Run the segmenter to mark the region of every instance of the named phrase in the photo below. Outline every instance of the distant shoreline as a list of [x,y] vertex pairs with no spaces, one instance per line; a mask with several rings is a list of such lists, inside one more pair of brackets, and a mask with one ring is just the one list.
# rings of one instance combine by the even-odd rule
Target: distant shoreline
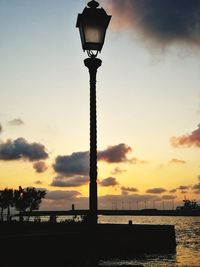
[[[140,210],[98,210],[98,215],[111,216],[200,216],[200,210],[167,210],[147,209],[144,209]],[[46,216],[70,216],[87,215],[89,211],[87,210],[81,209],[83,210],[77,210],[57,211],[43,211],[23,212],[22,215],[25,216],[35,217]],[[12,218],[20,216],[18,215],[20,214],[16,214],[12,216]]]

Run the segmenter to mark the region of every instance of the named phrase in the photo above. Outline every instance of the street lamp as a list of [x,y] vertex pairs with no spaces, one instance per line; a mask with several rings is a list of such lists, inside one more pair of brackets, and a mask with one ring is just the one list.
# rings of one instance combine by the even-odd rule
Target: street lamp
[[89,6],[84,9],[82,14],[78,14],[77,22],[76,27],[78,27],[80,32],[81,41],[83,50],[86,50],[89,57],[83,61],[85,65],[89,70],[90,78],[90,168],[89,203],[89,220],[92,225],[97,225],[97,129],[96,106],[96,78],[97,70],[101,65],[102,61],[97,58],[98,52],[101,52],[104,43],[106,31],[110,21],[111,17],[107,15],[107,14],[103,8],[99,8],[99,3],[93,0],[86,4]]

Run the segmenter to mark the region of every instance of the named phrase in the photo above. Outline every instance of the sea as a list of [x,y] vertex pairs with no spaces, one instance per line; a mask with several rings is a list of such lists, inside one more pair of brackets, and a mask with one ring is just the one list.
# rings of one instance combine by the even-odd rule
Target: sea
[[123,260],[112,259],[100,262],[98,266],[127,266],[162,267],[200,267],[200,217],[192,217],[154,216],[99,216],[99,223],[116,223],[127,224],[130,219],[133,224],[167,224],[175,226],[176,238],[177,246],[175,254],[155,255],[149,254],[143,255],[137,258],[134,258]]

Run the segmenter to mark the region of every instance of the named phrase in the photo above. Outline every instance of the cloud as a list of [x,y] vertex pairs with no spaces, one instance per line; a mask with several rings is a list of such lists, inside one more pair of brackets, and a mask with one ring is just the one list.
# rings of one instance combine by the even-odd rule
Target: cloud
[[186,186],[185,185],[181,185],[175,189],[180,190],[178,191],[182,194],[187,194],[189,189],[192,187],[190,185]]
[[153,189],[148,189],[147,188],[146,193],[155,194],[160,194],[166,192],[166,189],[162,188],[151,188]]
[[0,123],[0,134],[3,130],[2,125]]
[[116,175],[117,174],[121,174],[127,171],[125,170],[123,170],[118,167],[116,167],[111,173],[111,174]]
[[7,123],[12,126],[17,126],[24,125],[24,121],[23,123],[22,119],[18,118],[15,118],[11,120]]
[[106,150],[100,151],[98,153],[98,160],[101,160],[109,163],[113,163],[128,162],[131,160],[127,159],[127,153],[128,153],[132,151],[131,147],[130,147],[125,144],[122,143],[114,146],[109,146]]
[[48,157],[48,153],[45,150],[45,146],[39,143],[29,143],[23,138],[18,138],[18,139],[11,141],[13,140],[8,140],[4,143],[0,143],[0,160],[13,160],[26,159],[32,161],[43,159],[45,159]]
[[107,177],[109,178],[106,178],[99,182],[99,186],[100,185],[104,187],[115,186],[119,185],[119,184],[116,179],[117,178],[111,177]]
[[171,164],[186,164],[186,161],[178,159],[173,158],[174,159],[172,159],[168,162]]
[[196,184],[192,187],[192,188],[196,190],[200,190],[200,183]]
[[196,178],[198,178],[198,183],[192,186],[192,190],[193,190],[195,194],[200,194],[200,175]]
[[81,193],[77,191],[74,190],[68,191],[54,190],[56,191],[48,191],[46,197],[46,199],[53,200],[72,200],[77,197],[82,195],[81,194]]
[[81,186],[86,185],[89,183],[89,177],[83,176],[66,177],[62,176],[58,176],[54,178],[51,184],[51,186],[60,187],[77,187]]
[[189,147],[193,146],[200,147],[200,124],[199,124],[197,129],[189,134],[184,135],[179,137],[174,137],[173,135],[170,140],[172,145],[177,148],[178,147]]
[[[77,175],[85,176],[89,174],[89,153],[90,152],[87,151],[83,152],[75,152],[70,155],[66,155],[62,156],[60,155],[55,159],[55,163],[53,165],[54,170],[59,174],[70,177]],[[111,146],[106,149],[107,150],[99,151],[97,152],[98,160],[104,161],[108,163],[114,163],[127,162],[131,160],[127,159],[126,154],[131,151],[130,147],[124,144],[118,144],[120,145]]]
[[171,189],[173,190],[169,190],[169,193],[174,193],[178,190],[176,189]]
[[140,160],[137,158],[133,158],[128,161],[131,163],[136,164],[140,163],[138,164],[148,164],[149,162],[144,160]]
[[38,161],[34,163],[33,166],[33,167],[37,173],[41,173],[45,172],[48,168],[48,167],[44,161]]
[[89,152],[75,152],[68,156],[58,156],[55,161],[55,163],[53,166],[54,170],[58,173],[64,175],[62,176],[67,176],[82,175],[84,176],[89,174]]
[[179,192],[182,194],[187,194],[189,192],[187,190],[183,190]]
[[163,195],[162,198],[164,200],[173,200],[178,197],[174,195]]
[[35,180],[35,184],[39,185],[43,184],[43,182],[39,180],[37,180],[36,182]]
[[138,189],[133,187],[127,187],[123,186],[122,185],[121,190],[122,195],[129,195],[127,194],[138,192]]
[[88,198],[84,197],[82,197],[80,192],[75,190],[68,190],[64,191],[58,190],[54,190],[50,191],[47,191],[47,194],[44,200],[42,201],[40,210],[62,210],[71,209],[72,206],[71,205],[76,203],[77,204],[76,207],[81,208],[88,208]]
[[191,187],[189,186],[184,186],[182,185],[177,188],[179,190],[187,190]]
[[163,0],[110,0],[105,2],[110,13],[112,13],[115,28],[119,30],[128,29],[134,33],[138,33],[142,38],[144,40],[153,43],[166,46],[175,43],[191,45],[199,47],[200,45],[199,39],[200,39],[200,0],[171,0],[169,1]]

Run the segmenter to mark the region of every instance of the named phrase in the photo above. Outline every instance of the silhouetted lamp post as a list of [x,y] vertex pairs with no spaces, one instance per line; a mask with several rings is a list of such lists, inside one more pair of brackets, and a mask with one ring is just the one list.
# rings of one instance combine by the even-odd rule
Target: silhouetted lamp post
[[107,14],[103,8],[99,8],[99,3],[94,0],[87,3],[88,7],[85,7],[82,14],[78,14],[78,17],[76,27],[79,28],[82,45],[83,50],[86,50],[89,57],[83,61],[85,65],[89,70],[90,78],[90,174],[89,172],[90,178],[89,201],[89,217],[91,224],[95,225],[97,222],[97,130],[96,107],[96,78],[97,70],[101,65],[102,61],[97,58],[98,52],[101,52],[104,43],[106,31],[110,21],[111,17],[107,15]]

